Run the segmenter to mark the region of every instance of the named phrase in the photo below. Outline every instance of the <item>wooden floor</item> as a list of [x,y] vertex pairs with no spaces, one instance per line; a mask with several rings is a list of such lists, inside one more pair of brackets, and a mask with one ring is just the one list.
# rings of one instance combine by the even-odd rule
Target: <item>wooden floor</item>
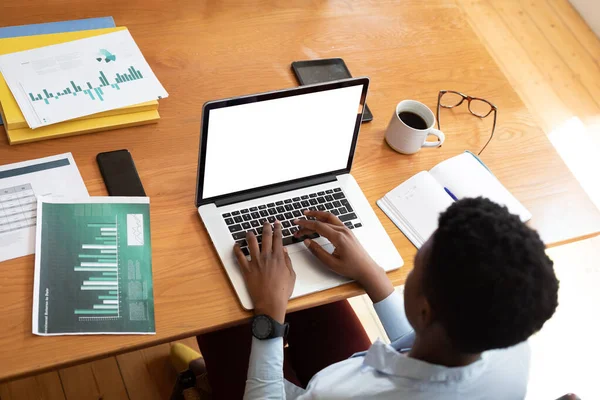
[[567,0],[456,0],[473,28],[532,114],[587,193],[600,209],[600,188],[596,174],[600,169],[600,82],[600,42]]
[[[600,169],[600,48],[600,42],[566,0],[455,0],[482,41],[591,198],[600,206],[600,187],[595,176]],[[591,351],[600,330],[597,323],[589,321],[600,305],[595,286],[588,283],[598,281],[597,261],[600,257],[600,241],[596,238],[551,249],[549,252],[555,261],[561,284],[559,312],[533,340],[533,359],[529,398],[551,399],[572,390],[584,398],[600,398],[600,393],[592,375],[599,355]],[[151,348],[6,383],[0,385],[0,400],[58,400],[167,399],[175,379],[175,372],[168,361],[169,343]],[[385,335],[367,297],[359,297],[351,300],[371,339]],[[188,345],[196,346],[194,338],[183,341]],[[572,347],[576,340],[576,352]]]
[[[149,400],[158,400],[169,399],[176,377],[176,372],[168,359],[171,343],[161,345],[84,364],[10,382],[0,385],[0,400],[6,400]],[[197,350],[198,348],[195,338],[190,338],[179,341]]]

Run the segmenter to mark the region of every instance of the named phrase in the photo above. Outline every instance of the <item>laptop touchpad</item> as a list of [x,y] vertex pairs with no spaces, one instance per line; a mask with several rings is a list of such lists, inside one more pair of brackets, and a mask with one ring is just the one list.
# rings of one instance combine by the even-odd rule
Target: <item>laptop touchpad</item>
[[[293,296],[304,294],[317,290],[322,290],[326,288],[336,286],[344,282],[350,281],[350,279],[341,276],[333,272],[307,249],[300,251],[290,255],[291,260],[297,274],[296,283]],[[322,247],[329,252],[333,252],[333,245],[329,244]]]
[[[336,249],[326,238],[320,237],[313,240],[318,244],[330,254]],[[302,251],[309,251],[303,243],[297,243],[287,246],[286,247],[289,254],[293,254]]]

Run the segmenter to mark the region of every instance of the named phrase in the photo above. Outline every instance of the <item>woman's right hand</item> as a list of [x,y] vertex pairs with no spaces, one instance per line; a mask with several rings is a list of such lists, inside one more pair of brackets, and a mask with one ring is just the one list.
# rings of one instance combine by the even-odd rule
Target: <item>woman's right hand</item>
[[305,216],[316,218],[316,220],[295,220],[294,223],[298,225],[301,229],[294,235],[298,238],[316,233],[328,239],[335,246],[335,250],[331,255],[317,243],[310,239],[304,240],[304,243],[312,253],[333,271],[341,275],[355,280],[360,282],[363,277],[369,274],[375,269],[380,269],[358,241],[351,231],[343,223],[339,218],[329,212],[315,211],[305,211]]
[[337,217],[330,213],[319,211],[305,211],[305,216],[317,218],[314,220],[296,220],[294,221],[301,229],[294,235],[298,238],[316,233],[328,239],[335,246],[335,250],[331,255],[317,243],[310,239],[305,239],[304,243],[313,254],[333,271],[343,276],[353,279],[363,286],[373,301],[380,301],[393,291],[393,287],[382,268],[377,265],[358,241],[352,232]]

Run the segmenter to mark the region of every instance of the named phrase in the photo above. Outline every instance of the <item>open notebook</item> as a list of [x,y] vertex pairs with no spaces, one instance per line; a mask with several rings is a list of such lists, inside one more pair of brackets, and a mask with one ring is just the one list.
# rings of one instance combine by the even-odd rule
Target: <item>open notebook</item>
[[511,213],[518,215],[523,222],[531,219],[531,213],[513,196],[475,155],[469,151],[439,163],[429,171],[422,171],[412,177],[389,192],[381,199],[377,201],[378,205],[418,249],[437,228],[439,214],[452,204],[454,200],[446,190],[447,188],[457,199],[482,196],[507,207]]

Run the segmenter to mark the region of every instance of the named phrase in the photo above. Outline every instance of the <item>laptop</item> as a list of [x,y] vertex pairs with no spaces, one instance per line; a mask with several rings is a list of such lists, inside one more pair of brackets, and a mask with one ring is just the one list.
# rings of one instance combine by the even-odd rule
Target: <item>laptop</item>
[[[277,91],[207,102],[203,108],[196,200],[199,214],[211,238],[222,263],[243,307],[249,310],[253,307],[233,251],[234,243],[239,243],[244,253],[249,255],[245,238],[248,231],[255,232],[260,242],[264,222],[274,223],[278,219],[282,224],[283,239],[297,276],[292,298],[320,291],[344,284],[351,280],[332,272],[306,249],[305,245],[292,236],[298,228],[292,221],[304,217],[303,210],[319,210],[332,212],[350,229],[375,261],[387,272],[403,266],[403,261],[356,181],[350,173],[358,138],[369,82],[369,78],[355,78]],[[325,237],[314,237],[314,241],[331,253],[335,248]]]

